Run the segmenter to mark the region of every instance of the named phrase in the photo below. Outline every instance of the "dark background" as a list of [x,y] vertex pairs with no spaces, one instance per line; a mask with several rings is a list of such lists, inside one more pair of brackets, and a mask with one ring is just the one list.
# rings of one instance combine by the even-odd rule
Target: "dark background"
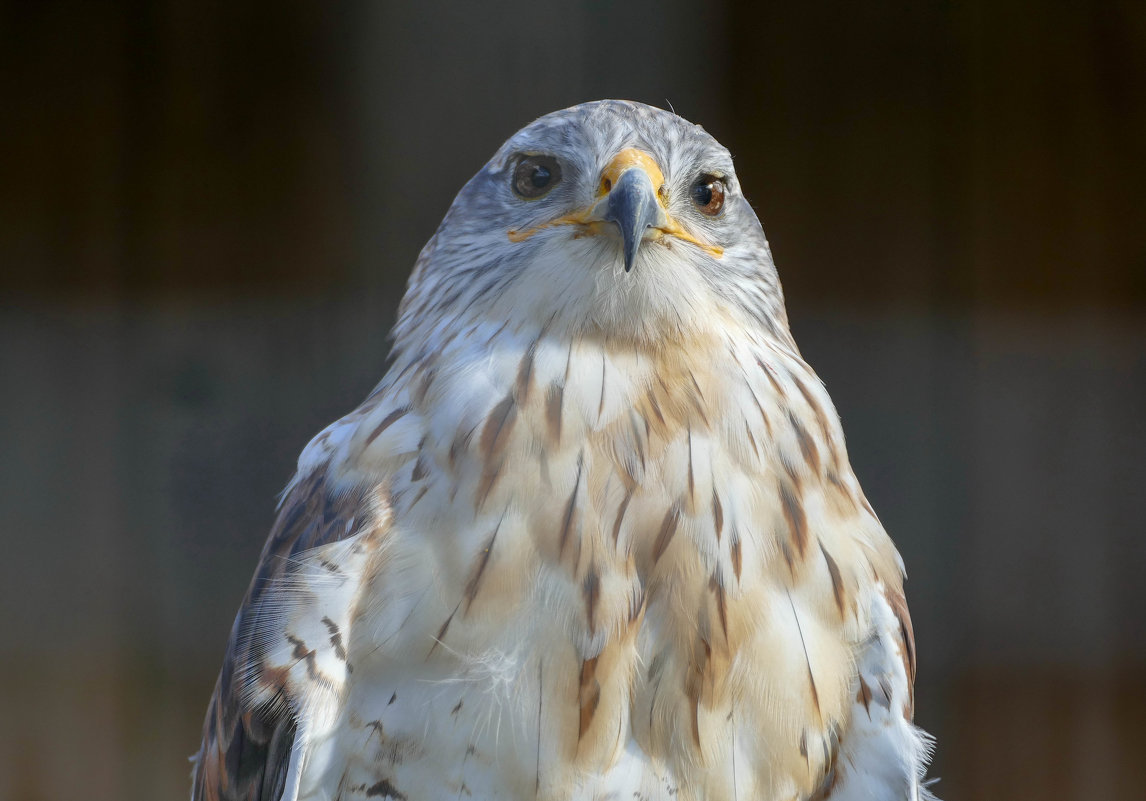
[[372,2],[73,2],[0,4],[0,800],[185,798],[191,755],[229,627],[298,451],[315,431],[356,404],[381,376],[393,314],[413,260],[459,188],[507,136],[539,114],[606,95],[672,106],[728,144],[774,248],[797,340],[828,385],[843,417],[854,467],[906,561],[920,656],[917,720],[940,738],[934,771],[944,799],[1139,799],[1146,782],[1146,312],[1146,3],[1046,3],[1000,0],[943,3],[565,2],[480,4]]

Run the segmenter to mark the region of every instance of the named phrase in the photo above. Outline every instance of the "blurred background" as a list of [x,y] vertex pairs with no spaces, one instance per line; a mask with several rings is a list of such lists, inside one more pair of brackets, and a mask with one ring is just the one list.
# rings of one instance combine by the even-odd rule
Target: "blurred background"
[[609,95],[671,106],[728,145],[774,248],[796,337],[840,407],[856,472],[905,557],[919,652],[918,721],[940,739],[933,771],[944,799],[1140,799],[1146,778],[1146,288],[1146,4],[1135,2],[800,3],[573,0],[492,4],[182,0],[43,3],[0,4],[0,787],[0,800],[186,798],[189,764],[230,625],[298,452],[311,435],[362,400],[384,370],[388,332],[411,265],[458,189],[514,130],[546,111]]

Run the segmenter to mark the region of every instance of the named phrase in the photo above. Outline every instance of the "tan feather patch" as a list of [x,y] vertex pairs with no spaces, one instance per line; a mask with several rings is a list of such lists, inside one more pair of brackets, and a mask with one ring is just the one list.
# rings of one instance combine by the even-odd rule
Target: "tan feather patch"
[[579,720],[578,741],[582,739],[590,726],[600,701],[601,693],[601,686],[596,677],[597,658],[583,660],[581,666],[579,688]]

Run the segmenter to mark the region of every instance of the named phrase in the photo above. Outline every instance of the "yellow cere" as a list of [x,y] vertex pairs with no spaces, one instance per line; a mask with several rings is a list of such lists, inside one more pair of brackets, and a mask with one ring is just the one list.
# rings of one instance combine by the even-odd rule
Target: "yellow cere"
[[635,167],[643,170],[649,177],[653,186],[657,192],[658,202],[663,208],[664,204],[661,192],[664,182],[663,174],[657,163],[652,156],[645,152],[634,148],[626,148],[617,154],[602,173],[600,183],[599,196],[606,194],[615,185],[621,174],[630,169]]

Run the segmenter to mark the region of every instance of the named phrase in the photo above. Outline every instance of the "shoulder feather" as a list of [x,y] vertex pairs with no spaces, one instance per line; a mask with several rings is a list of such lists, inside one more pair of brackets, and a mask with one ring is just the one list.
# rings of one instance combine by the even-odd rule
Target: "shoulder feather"
[[270,664],[261,647],[266,621],[276,615],[276,598],[291,581],[291,575],[304,552],[348,538],[358,530],[357,519],[376,503],[369,487],[336,491],[327,484],[325,464],[295,478],[288,488],[254,576],[233,625],[225,657],[207,713],[200,750],[194,760],[192,801],[279,801],[287,784],[290,759],[297,732],[297,698],[292,690],[289,671]]

